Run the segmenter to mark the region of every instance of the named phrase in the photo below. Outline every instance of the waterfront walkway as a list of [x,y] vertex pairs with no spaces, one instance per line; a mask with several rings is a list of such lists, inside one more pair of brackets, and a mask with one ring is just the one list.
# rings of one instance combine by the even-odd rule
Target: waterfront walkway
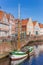
[[[21,48],[27,45],[36,45],[36,43],[38,45],[43,44],[43,36],[33,36],[29,37],[25,37],[27,38],[23,40],[25,41],[21,42]],[[39,43],[37,43],[37,42],[38,42]]]

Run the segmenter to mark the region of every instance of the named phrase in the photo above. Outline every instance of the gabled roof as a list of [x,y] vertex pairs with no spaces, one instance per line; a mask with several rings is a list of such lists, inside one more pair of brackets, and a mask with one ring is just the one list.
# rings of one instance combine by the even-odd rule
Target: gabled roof
[[16,23],[21,22],[21,20],[19,19],[14,19],[15,24]]
[[8,20],[9,18],[10,20],[10,16],[14,18],[14,16],[10,14],[8,14],[5,12],[1,10],[0,11],[0,19],[1,21],[5,13]]
[[26,26],[26,25],[29,20],[30,19],[22,19],[22,26]]
[[42,28],[43,28],[43,24],[39,23],[39,27]]
[[8,14],[5,12],[0,10],[0,19],[1,21],[4,15],[5,14],[8,20],[9,17],[9,14]]
[[33,21],[33,26],[35,26],[37,22],[38,21]]

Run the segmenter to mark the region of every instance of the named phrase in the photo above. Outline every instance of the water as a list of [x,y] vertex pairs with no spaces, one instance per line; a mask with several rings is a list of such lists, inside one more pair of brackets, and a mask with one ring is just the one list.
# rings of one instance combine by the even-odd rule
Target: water
[[40,53],[40,49],[42,51],[43,50],[43,46],[40,46],[40,44],[37,48],[35,47],[34,51],[35,49],[35,53],[36,55],[29,58],[31,59],[27,59],[20,64],[18,65],[43,65],[43,53]]
[[27,59],[19,65],[43,65],[43,53],[41,54],[37,57],[33,57],[33,58],[29,60],[30,59]]

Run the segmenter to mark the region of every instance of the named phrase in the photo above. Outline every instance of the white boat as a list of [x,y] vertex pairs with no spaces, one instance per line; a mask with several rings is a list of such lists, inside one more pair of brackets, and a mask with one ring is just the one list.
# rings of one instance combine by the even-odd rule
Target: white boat
[[26,46],[25,49],[27,49],[29,51],[29,55],[32,56],[34,53],[34,47],[30,46]]
[[[11,57],[11,65],[15,65],[20,63],[24,61],[24,60],[28,58],[28,53],[20,51],[15,51],[11,52],[10,59]],[[29,51],[29,55],[31,55],[33,51],[33,47],[27,47]]]
[[33,56],[34,52],[34,47],[30,46],[32,47],[29,47],[29,53],[30,51],[29,55],[32,56]]
[[10,56],[11,60],[11,65],[15,65],[20,63],[24,61],[26,59],[27,59],[28,56],[29,55],[24,52],[20,51],[13,51]]

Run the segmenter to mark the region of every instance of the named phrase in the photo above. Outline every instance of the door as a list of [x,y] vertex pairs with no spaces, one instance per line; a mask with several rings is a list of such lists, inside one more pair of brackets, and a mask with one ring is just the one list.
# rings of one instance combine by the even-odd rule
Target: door
[[36,31],[36,35],[38,35],[38,31]]

